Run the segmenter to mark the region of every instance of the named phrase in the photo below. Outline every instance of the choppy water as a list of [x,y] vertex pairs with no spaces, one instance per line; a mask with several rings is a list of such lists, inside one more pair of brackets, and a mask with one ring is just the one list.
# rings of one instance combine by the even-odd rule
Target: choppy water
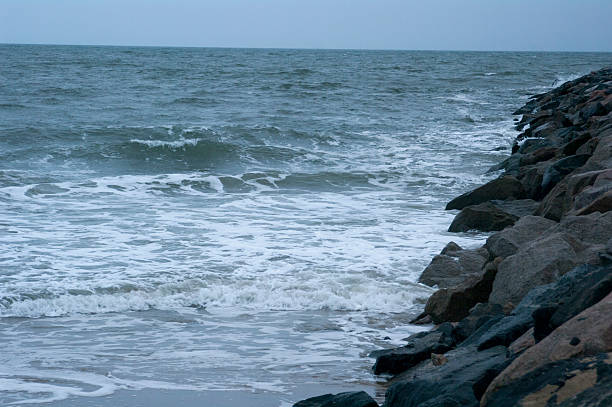
[[319,393],[334,385],[378,391],[366,354],[373,349],[395,343],[417,329],[406,324],[432,290],[414,283],[427,262],[451,239],[468,246],[480,243],[484,235],[450,235],[445,231],[453,215],[442,210],[447,200],[486,179],[485,170],[506,155],[514,133],[511,114],[528,96],[612,62],[611,54],[325,51],[30,46],[0,46],[0,372],[0,404],[80,401],[84,405],[123,390],[159,389],[168,390],[234,391],[267,395],[275,406],[288,405],[314,383]]

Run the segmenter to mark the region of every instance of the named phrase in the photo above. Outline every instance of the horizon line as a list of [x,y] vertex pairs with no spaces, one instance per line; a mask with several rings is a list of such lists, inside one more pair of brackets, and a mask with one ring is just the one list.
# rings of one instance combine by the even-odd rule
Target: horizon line
[[491,50],[467,49],[429,49],[375,48],[327,48],[305,47],[260,47],[238,46],[221,46],[175,45],[152,45],[116,44],[86,44],[54,43],[36,42],[30,43],[8,42],[0,42],[0,46],[10,45],[21,46],[27,46],[31,45],[40,46],[54,46],[109,47],[142,48],[182,48],[205,49],[231,49],[254,50],[295,50],[328,51],[390,51],[419,52],[516,52],[549,53],[612,53],[612,50],[608,51],[594,50]]

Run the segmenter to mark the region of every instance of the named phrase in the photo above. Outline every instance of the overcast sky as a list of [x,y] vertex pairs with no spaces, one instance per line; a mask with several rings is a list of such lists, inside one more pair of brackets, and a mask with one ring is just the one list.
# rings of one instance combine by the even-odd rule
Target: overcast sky
[[612,0],[299,0],[11,0],[0,0],[0,43],[104,44],[111,45],[154,45],[228,47],[321,48],[439,50],[537,50],[560,51],[612,51]]

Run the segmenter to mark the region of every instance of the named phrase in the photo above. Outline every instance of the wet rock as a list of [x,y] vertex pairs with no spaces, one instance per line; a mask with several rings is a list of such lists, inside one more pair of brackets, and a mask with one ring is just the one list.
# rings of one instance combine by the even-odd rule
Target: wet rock
[[544,232],[557,224],[556,222],[542,217],[534,216],[524,216],[512,227],[491,235],[484,246],[493,258],[498,257],[504,258],[514,254],[522,247],[542,236]]
[[549,363],[523,376],[519,379],[491,394],[487,394],[487,398],[483,401],[482,406],[508,407],[519,406],[561,406],[565,407],[576,406],[599,406],[612,405],[612,361],[612,353],[602,353],[591,357],[571,359]]
[[460,196],[449,202],[446,207],[447,210],[456,209],[462,209],[467,206],[481,203],[492,200],[518,199],[523,198],[524,193],[522,185],[514,176],[503,176],[489,182],[486,184]]
[[459,321],[467,316],[472,308],[479,303],[487,302],[492,289],[493,281],[497,272],[496,264],[492,263],[491,267],[486,267],[484,271],[480,274],[471,276],[465,281],[458,286],[439,290],[430,297],[425,307],[425,313],[431,316],[432,320],[436,323],[451,321]]
[[431,358],[432,353],[438,354],[442,354],[448,351],[454,347],[455,343],[453,336],[453,326],[448,323],[440,325],[436,330],[413,335],[409,339],[409,343],[405,346],[399,348],[382,350],[371,352],[370,357],[376,357],[376,362],[373,368],[374,375],[383,373],[396,374],[400,373],[414,366],[423,361]]
[[502,305],[497,304],[483,303],[477,303],[469,312],[469,314],[458,323],[453,332],[455,339],[459,343],[471,336],[474,332],[486,323],[496,318],[500,318],[504,316]]
[[514,152],[511,156],[506,159],[498,164],[492,166],[488,169],[488,173],[494,172],[502,170],[505,170],[506,174],[514,175],[518,174],[520,166],[521,154]]
[[465,232],[469,230],[477,230],[486,232],[491,231],[498,231],[514,224],[519,217],[505,212],[489,202],[468,206],[462,209],[460,213],[455,217],[448,230],[450,232]]
[[[590,356],[612,351],[612,306],[612,294],[609,294],[600,302],[577,315],[556,329],[539,343],[528,349],[508,366],[499,376],[495,378],[486,391],[485,401],[493,400],[494,394],[518,381],[523,377],[547,364],[564,360],[585,356]],[[578,338],[578,344],[574,338]]]
[[442,251],[440,255],[435,256],[419,278],[420,283],[431,286],[437,286],[440,288],[447,288],[459,285],[469,276],[480,272],[486,261],[488,256],[486,249],[470,250],[463,249],[454,242],[450,242]]
[[463,348],[449,352],[445,355],[447,362],[440,366],[434,366],[431,362],[412,371],[407,372],[396,379],[394,384],[387,390],[384,407],[398,407],[471,406],[479,406],[479,400],[490,381],[509,364],[505,347],[495,347],[482,352],[477,352],[475,348]]
[[306,399],[294,404],[293,407],[378,407],[378,405],[366,392],[361,391],[357,392],[350,392],[340,393],[335,395],[331,394],[327,394]]

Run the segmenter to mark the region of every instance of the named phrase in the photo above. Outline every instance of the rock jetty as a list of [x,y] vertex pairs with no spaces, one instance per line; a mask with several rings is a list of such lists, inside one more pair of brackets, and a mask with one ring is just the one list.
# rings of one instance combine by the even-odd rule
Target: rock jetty
[[[410,336],[405,346],[373,352],[373,373],[391,375],[383,407],[484,406],[612,406],[612,68],[606,68],[566,83],[549,92],[533,96],[526,104],[515,112],[517,129],[521,132],[514,143],[511,156],[489,171],[501,173],[497,178],[452,200],[445,209],[460,210],[449,228],[451,232],[479,231],[494,232],[480,249],[465,249],[451,241],[431,262],[418,281],[439,289],[428,300],[423,313],[413,323],[434,323],[433,329]],[[377,406],[376,402],[363,392],[320,396],[299,402],[294,406],[331,407]]]

